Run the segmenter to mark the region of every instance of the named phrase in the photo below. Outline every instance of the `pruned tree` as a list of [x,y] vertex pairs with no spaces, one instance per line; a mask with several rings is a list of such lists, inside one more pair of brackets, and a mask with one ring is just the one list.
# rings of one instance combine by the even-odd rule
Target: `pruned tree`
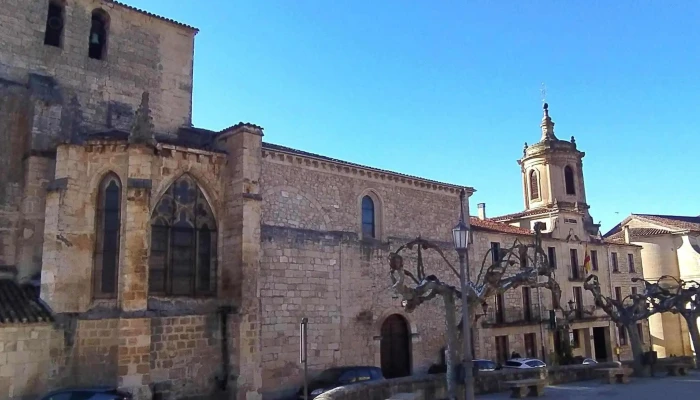
[[685,320],[688,327],[695,352],[695,360],[696,368],[700,368],[700,332],[698,328],[698,318],[700,318],[700,283],[693,280],[689,281],[684,281],[668,275],[664,275],[658,279],[655,283],[639,278],[632,278],[634,282],[643,282],[645,286],[645,291],[651,299],[652,307],[658,312],[671,312],[675,314],[680,314]]
[[645,373],[642,362],[643,352],[641,339],[638,331],[636,327],[638,322],[646,319],[661,310],[657,305],[654,294],[646,291],[642,294],[631,294],[620,300],[603,295],[601,289],[598,277],[595,275],[590,275],[585,281],[583,287],[594,295],[595,305],[601,308],[621,329],[625,329],[629,337],[633,355],[633,367],[635,376],[643,376]]
[[[401,246],[389,255],[390,275],[393,290],[402,297],[402,305],[405,311],[410,313],[422,304],[439,296],[443,299],[445,308],[447,339],[447,352],[446,356],[448,393],[451,399],[455,398],[456,392],[453,376],[457,344],[457,311],[455,299],[461,299],[462,294],[460,289],[432,274],[428,274],[423,259],[423,251],[430,250],[436,252],[453,275],[458,281],[459,273],[445,255],[440,247],[420,237]],[[546,254],[541,247],[541,223],[536,223],[535,228],[535,243],[524,243],[516,239],[511,247],[500,250],[495,262],[488,264],[487,260],[494,259],[490,249],[484,256],[476,281],[466,283],[468,301],[472,306],[482,303],[489,297],[520,286],[541,287],[551,290],[558,305],[561,294],[561,290],[555,278],[555,272],[549,265]],[[417,254],[415,268],[409,271],[400,252],[415,249]],[[539,276],[547,277],[543,282],[539,282]],[[474,313],[469,317],[474,321]]]

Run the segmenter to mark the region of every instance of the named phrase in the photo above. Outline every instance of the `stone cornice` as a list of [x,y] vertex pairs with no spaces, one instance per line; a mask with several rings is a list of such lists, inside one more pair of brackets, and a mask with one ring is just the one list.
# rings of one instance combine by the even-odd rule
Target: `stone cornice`
[[[262,158],[274,163],[279,164],[293,165],[299,167],[317,170],[323,172],[348,176],[357,178],[402,185],[416,189],[453,194],[458,194],[463,187],[459,186],[432,181],[389,171],[326,159],[309,155],[298,154],[291,151],[287,151],[276,149],[262,148]],[[475,190],[470,187],[464,187],[468,195],[474,194]]]
[[[197,162],[208,162],[222,165],[226,163],[227,154],[215,151],[210,151],[169,144],[159,143],[155,147],[155,151],[162,157],[173,157],[178,153],[184,156],[193,155],[197,160]],[[124,153],[131,147],[137,146],[124,141],[106,140],[93,139],[85,142],[83,145],[77,145],[84,147],[87,153],[93,152],[97,153],[114,152]]]

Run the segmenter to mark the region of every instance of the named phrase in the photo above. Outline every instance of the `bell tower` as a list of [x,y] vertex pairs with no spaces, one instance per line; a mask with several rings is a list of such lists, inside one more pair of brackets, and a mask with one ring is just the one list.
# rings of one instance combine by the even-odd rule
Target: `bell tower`
[[589,207],[586,198],[582,160],[586,153],[577,150],[576,139],[572,136],[570,141],[558,139],[554,132],[554,123],[550,117],[548,104],[544,102],[541,126],[542,135],[539,141],[531,145],[525,144],[523,151],[523,156],[518,162],[521,167],[525,211],[549,210],[554,211],[569,211],[583,216],[583,224],[588,232],[594,234],[598,231],[588,212]]

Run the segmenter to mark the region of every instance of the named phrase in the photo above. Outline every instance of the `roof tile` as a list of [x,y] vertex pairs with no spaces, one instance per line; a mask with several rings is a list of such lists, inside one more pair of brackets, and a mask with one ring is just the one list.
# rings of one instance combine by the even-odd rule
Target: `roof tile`
[[631,214],[634,216],[662,225],[666,226],[672,229],[685,230],[700,232],[700,217],[687,216],[665,215],[641,214]]
[[48,307],[39,298],[38,289],[30,285],[20,285],[11,279],[0,279],[0,325],[24,323],[32,323],[49,322],[53,321],[52,313]]
[[476,217],[470,217],[470,225],[476,230],[481,230],[494,232],[507,234],[526,235],[532,235],[533,233],[531,230],[514,226],[499,222],[487,219],[483,220]]
[[106,0],[106,1],[140,13],[174,24],[183,27],[187,28],[198,33],[199,29],[194,27],[174,20],[166,17],[161,16],[127,4],[123,2],[115,0]]

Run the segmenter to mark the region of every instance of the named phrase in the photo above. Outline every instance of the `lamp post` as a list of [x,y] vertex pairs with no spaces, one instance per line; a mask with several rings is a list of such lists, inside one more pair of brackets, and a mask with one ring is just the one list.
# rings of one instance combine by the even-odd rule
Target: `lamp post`
[[463,355],[464,357],[463,364],[465,392],[465,400],[474,400],[473,375],[473,365],[471,346],[471,323],[469,315],[469,307],[467,285],[469,278],[468,258],[467,254],[469,242],[469,226],[465,223],[464,212],[464,208],[465,190],[463,188],[460,193],[460,218],[458,223],[452,231],[453,237],[454,245],[459,257],[460,271],[460,282],[462,302]]

